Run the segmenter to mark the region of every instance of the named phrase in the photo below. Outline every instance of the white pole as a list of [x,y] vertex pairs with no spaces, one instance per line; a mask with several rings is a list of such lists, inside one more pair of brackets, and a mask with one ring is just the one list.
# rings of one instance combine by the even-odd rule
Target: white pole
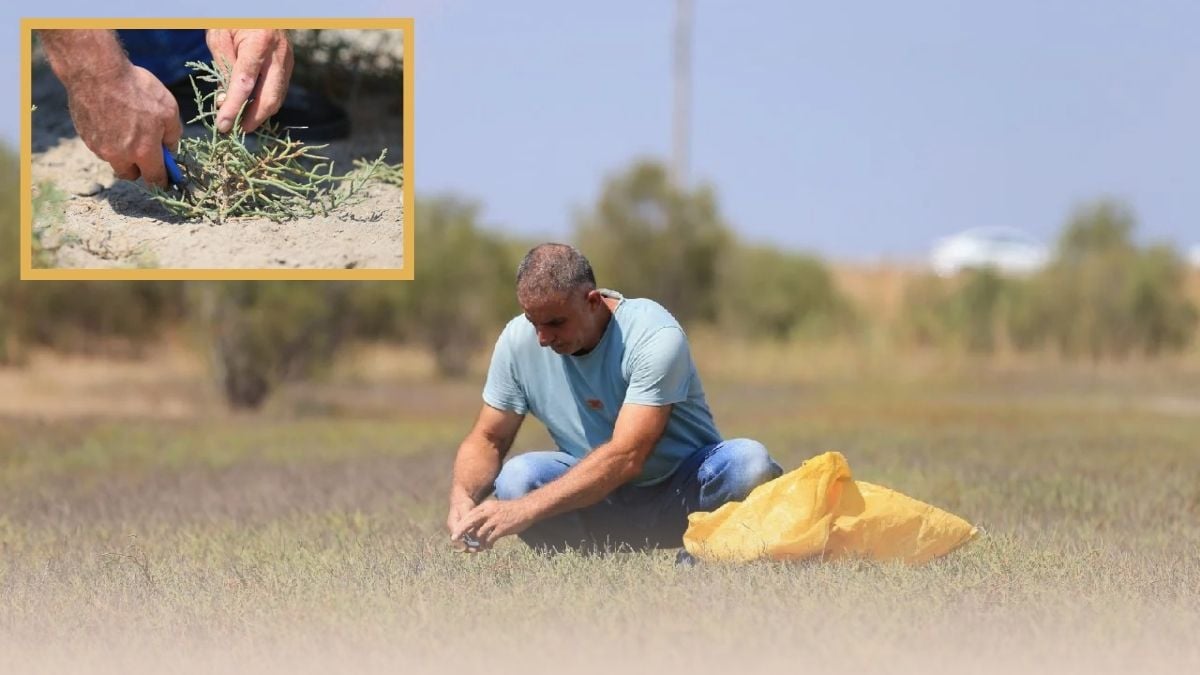
[[688,180],[691,71],[691,40],[692,0],[676,0],[676,21],[674,47],[674,103],[673,126],[673,148],[671,170],[673,181],[678,189],[686,189]]

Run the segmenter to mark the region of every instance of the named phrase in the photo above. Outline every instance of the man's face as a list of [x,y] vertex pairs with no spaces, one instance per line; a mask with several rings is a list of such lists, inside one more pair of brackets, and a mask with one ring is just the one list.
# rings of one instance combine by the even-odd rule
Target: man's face
[[604,302],[597,291],[585,289],[578,289],[569,293],[535,298],[519,298],[525,316],[536,329],[540,346],[547,347],[562,355],[569,355],[587,351],[594,347],[600,336],[596,335],[598,322],[596,303]]

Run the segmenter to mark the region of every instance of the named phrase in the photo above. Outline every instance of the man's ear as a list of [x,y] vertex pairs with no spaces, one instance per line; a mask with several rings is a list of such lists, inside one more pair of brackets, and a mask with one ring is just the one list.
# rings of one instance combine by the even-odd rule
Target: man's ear
[[586,299],[590,307],[595,308],[597,305],[605,303],[603,296],[598,289],[592,288],[594,289],[589,290],[586,296]]

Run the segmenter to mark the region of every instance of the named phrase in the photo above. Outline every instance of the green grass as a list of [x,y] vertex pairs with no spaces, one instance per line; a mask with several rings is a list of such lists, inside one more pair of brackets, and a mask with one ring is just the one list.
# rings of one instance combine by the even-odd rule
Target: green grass
[[[1158,380],[1078,387],[1074,374],[1043,373],[989,379],[849,380],[758,384],[715,378],[708,393],[723,432],[763,439],[787,469],[828,448],[843,451],[856,475],[946,508],[985,528],[985,534],[958,552],[920,568],[857,562],[674,567],[672,552],[544,558],[511,539],[486,556],[452,552],[441,528],[454,446],[477,409],[476,384],[429,384],[423,407],[381,419],[281,414],[188,422],[79,422],[54,426],[15,420],[0,428],[0,642],[28,664],[124,666],[184,662],[188,670],[381,670],[606,671],[617,665],[709,672],[767,666],[809,669],[947,672],[954,670],[1119,671],[1127,668],[1188,672],[1200,664],[1200,556],[1200,414],[1157,408],[1141,390],[1188,400],[1197,391]],[[519,440],[520,450],[543,446],[545,434],[534,427]]]
[[51,181],[43,181],[37,186],[36,193],[32,199],[32,267],[53,267],[56,249],[62,242],[57,243],[54,248],[47,248],[45,240],[57,234],[56,230],[64,221],[65,203],[69,197]]

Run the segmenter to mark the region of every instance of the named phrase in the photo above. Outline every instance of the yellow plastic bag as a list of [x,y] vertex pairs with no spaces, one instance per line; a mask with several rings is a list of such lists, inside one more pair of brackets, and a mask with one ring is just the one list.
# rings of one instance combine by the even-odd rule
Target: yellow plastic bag
[[755,489],[743,502],[729,502],[713,512],[691,514],[683,542],[687,551],[701,560],[743,562],[759,559],[796,560],[819,556],[825,559],[857,557],[881,561],[898,560],[918,565],[947,553],[973,538],[977,531],[970,523],[952,514],[889,489],[874,484],[853,480],[845,457],[837,452],[828,452],[804,462],[800,467]]

